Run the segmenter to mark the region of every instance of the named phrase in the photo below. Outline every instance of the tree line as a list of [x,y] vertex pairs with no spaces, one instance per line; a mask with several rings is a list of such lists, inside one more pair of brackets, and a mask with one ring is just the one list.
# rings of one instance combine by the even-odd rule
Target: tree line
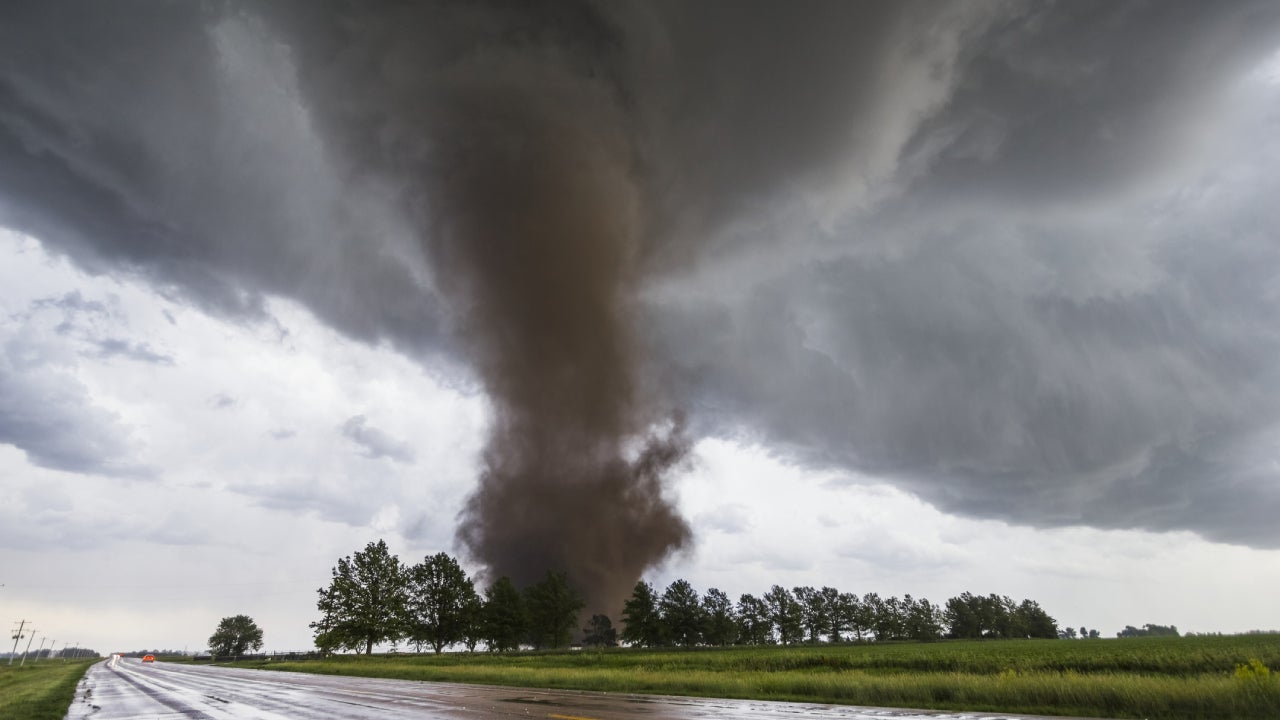
[[1131,625],[1126,625],[1125,628],[1117,633],[1117,637],[1121,638],[1142,637],[1160,637],[1167,636],[1178,637],[1180,634],[1176,626],[1165,626],[1147,623],[1143,625],[1142,628],[1136,628]]
[[403,563],[380,540],[337,562],[329,586],[318,590],[320,619],[310,624],[318,650],[343,650],[370,653],[376,644],[408,642],[420,652],[425,645],[438,652],[458,643],[473,651],[482,643],[492,651],[565,647],[580,636],[584,645],[612,646],[622,642],[636,646],[760,645],[878,640],[934,640],[942,638],[1057,638],[1057,623],[1033,600],[1014,601],[1006,596],[961,594],[940,607],[926,599],[882,597],[873,592],[862,596],[829,588],[774,586],[762,595],[744,594],[735,602],[716,587],[701,595],[684,579],[674,581],[660,594],[646,581],[639,581],[621,610],[622,630],[619,634],[607,615],[592,615],[585,627],[578,627],[578,616],[585,603],[564,573],[548,571],[542,581],[518,589],[508,577],[500,577],[481,594],[454,558],[444,553],[428,556],[411,567]]
[[482,641],[489,650],[514,650],[525,644],[538,648],[566,647],[575,638],[577,617],[585,602],[563,573],[548,572],[543,580],[521,590],[505,575],[492,584],[480,598],[473,583],[453,557],[441,552],[409,567],[390,553],[384,541],[380,540],[337,562],[329,587],[318,589],[320,620],[311,623],[317,648],[324,651],[343,650],[371,653],[374,644],[408,642],[420,652],[425,645],[438,652],[459,642],[472,652]]
[[828,587],[801,586],[789,589],[776,584],[763,595],[743,594],[735,604],[723,591],[712,587],[701,597],[686,580],[676,580],[660,594],[645,580],[637,583],[621,614],[624,627],[621,638],[630,645],[649,646],[750,645],[899,640],[931,641],[943,638],[1057,638],[1057,622],[1030,599],[1017,603],[1005,596],[961,594],[940,607],[926,599],[883,597],[874,592],[862,596]]

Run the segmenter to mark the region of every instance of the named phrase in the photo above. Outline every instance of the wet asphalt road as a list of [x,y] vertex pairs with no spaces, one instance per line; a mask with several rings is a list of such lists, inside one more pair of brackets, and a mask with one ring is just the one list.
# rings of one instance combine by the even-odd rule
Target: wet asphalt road
[[137,659],[111,659],[92,666],[81,683],[67,720],[168,720],[188,717],[204,720],[287,720],[334,719],[376,720],[408,718],[548,718],[559,720],[688,720],[708,718],[754,720],[933,720],[966,718],[992,720],[999,718],[1032,720],[1033,716],[925,711],[793,703],[543,690],[363,678],[162,663],[143,664]]

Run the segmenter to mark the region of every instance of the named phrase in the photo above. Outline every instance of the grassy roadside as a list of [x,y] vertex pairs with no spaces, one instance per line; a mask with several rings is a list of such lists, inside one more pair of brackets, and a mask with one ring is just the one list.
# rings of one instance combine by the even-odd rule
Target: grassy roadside
[[951,642],[918,644],[743,648],[679,651],[621,650],[544,653],[345,656],[305,662],[254,662],[246,666],[331,674],[618,692],[744,698],[924,708],[1173,720],[1220,718],[1280,719],[1280,672],[1267,676],[1254,669],[1237,674],[1236,667],[1256,659],[1259,667],[1280,669],[1280,635],[1218,638],[1151,638],[1128,640]]
[[0,664],[0,720],[63,720],[74,698],[76,686],[87,670],[98,659],[84,660],[65,661],[57,660],[44,660],[34,663],[28,662],[20,667]]

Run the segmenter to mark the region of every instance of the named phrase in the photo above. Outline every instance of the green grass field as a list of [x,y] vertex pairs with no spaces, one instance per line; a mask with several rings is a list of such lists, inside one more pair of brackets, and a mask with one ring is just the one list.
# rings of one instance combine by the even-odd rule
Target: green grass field
[[0,720],[62,720],[73,700],[77,684],[86,671],[96,660],[75,660],[67,661],[47,659],[34,663],[29,660],[23,666],[0,664]]
[[[1220,718],[1280,719],[1280,635],[1073,641],[998,641],[674,650],[592,650],[538,653],[346,656],[303,662],[258,662],[250,666],[331,674],[619,692],[745,698],[942,709],[1149,719]],[[1259,661],[1244,672],[1236,668]]]

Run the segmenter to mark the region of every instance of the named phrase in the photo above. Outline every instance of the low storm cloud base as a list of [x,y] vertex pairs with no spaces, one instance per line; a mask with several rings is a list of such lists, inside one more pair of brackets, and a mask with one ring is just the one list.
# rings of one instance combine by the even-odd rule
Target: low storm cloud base
[[[172,5],[18,2],[0,8],[0,221],[94,272],[130,274],[221,317],[261,320],[268,296],[294,299],[348,337],[392,347],[483,388],[493,411],[478,487],[460,518],[459,540],[494,573],[529,582],[548,569],[568,570],[599,609],[615,603],[639,574],[691,540],[663,484],[699,437],[746,437],[795,462],[888,480],[949,512],[1021,523],[1193,531],[1214,540],[1277,548],[1280,317],[1277,127],[1280,13],[1275,3],[675,3],[212,3]],[[0,407],[0,437],[42,457],[17,409]],[[346,431],[369,440],[361,422]]]

